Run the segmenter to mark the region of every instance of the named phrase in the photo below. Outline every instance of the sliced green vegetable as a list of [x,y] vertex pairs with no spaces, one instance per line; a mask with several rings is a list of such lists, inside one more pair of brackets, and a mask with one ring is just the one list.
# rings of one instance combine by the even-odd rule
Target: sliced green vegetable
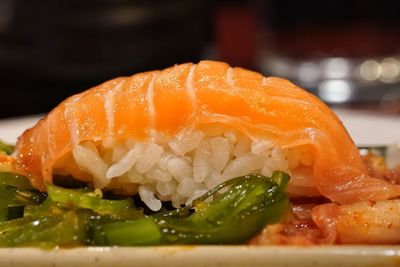
[[158,245],[165,243],[164,236],[161,229],[158,224],[154,219],[150,218],[144,218],[136,220],[108,223],[94,228],[92,240],[92,245],[116,245],[123,246]]
[[95,212],[100,215],[108,215],[116,218],[123,219],[135,219],[141,217],[143,213],[141,209],[137,209],[130,198],[126,198],[121,200],[114,200],[102,199],[102,192],[99,190],[92,191],[86,190],[69,189],[63,188],[53,185],[48,185],[48,195],[50,200],[54,202],[58,202],[66,207],[75,208],[89,209]]
[[23,205],[36,205],[41,203],[45,199],[45,195],[44,194],[37,191],[29,190],[22,189],[10,186],[6,186],[0,185],[0,207],[5,207]]
[[88,228],[90,224],[90,216],[88,213],[73,211],[69,211],[57,216],[50,216],[38,218],[26,217],[5,222],[0,225],[0,246],[6,247],[21,246],[30,246],[53,247],[57,245],[72,245],[85,244],[87,241]]
[[43,193],[37,191],[29,190],[18,188],[12,186],[4,185],[0,185],[0,221],[4,221],[12,219],[23,216],[23,210],[24,206],[29,205],[37,205],[44,201],[45,197]]
[[6,142],[0,141],[0,153],[6,154],[7,155],[11,155],[13,152],[15,148],[15,146],[8,144],[4,143]]
[[30,217],[39,218],[49,216],[58,216],[65,212],[69,210],[69,209],[57,202],[53,202],[51,199],[47,198],[42,204],[38,205],[33,205],[25,206],[24,211],[24,217]]
[[146,245],[175,244],[232,244],[244,242],[249,239],[262,229],[266,224],[275,222],[282,218],[289,207],[288,198],[284,191],[289,180],[289,176],[282,172],[275,172],[271,178],[267,178],[261,175],[254,174],[230,180],[218,186],[186,207],[145,217],[142,210],[135,207],[133,201],[129,198],[118,200],[104,199],[101,190],[79,189],[68,189],[53,185],[48,185],[48,195],[29,189],[22,178],[12,178],[12,174],[4,175],[2,179],[0,174],[0,221],[0,246],[31,246],[52,247],[58,245],[118,245],[123,246]]
[[[186,244],[203,244],[240,243],[246,241],[263,228],[266,224],[278,221],[287,211],[289,207],[289,202],[284,190],[289,180],[289,176],[282,172],[276,172],[269,179],[261,175],[255,174],[237,178],[220,185],[196,201],[189,207],[165,213],[137,221],[109,223],[97,226],[93,233],[93,243],[100,245],[144,245],[185,243]],[[143,235],[138,229],[138,225],[148,230],[147,235]],[[221,190],[229,186],[229,191],[218,194]],[[196,210],[190,216],[188,210],[192,208]],[[215,197],[210,203],[206,202],[211,196]]]
[[29,180],[25,177],[14,173],[0,172],[0,221],[6,221],[12,219],[18,218],[23,216],[23,212],[24,206],[29,205],[37,205],[44,201],[46,195],[42,193],[32,189]]
[[0,185],[6,185],[16,187],[22,189],[29,189],[29,190],[33,189],[28,179],[24,176],[18,174],[5,172],[0,172]]
[[24,210],[24,206],[22,205],[18,206],[13,206],[2,208],[0,208],[0,221],[6,221],[14,219],[23,217]]

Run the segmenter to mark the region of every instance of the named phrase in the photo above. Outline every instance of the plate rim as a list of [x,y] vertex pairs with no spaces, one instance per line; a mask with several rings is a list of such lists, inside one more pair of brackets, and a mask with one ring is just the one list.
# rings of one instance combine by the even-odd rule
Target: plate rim
[[0,248],[0,266],[56,266],[63,267],[80,265],[97,267],[115,265],[120,267],[131,266],[160,266],[167,267],[188,266],[192,267],[243,266],[266,266],[300,266],[323,266],[366,266],[398,266],[400,262],[400,245],[388,246],[353,245],[287,246],[265,245],[261,246],[247,245],[210,245],[194,246],[187,245],[181,246],[121,247],[93,247],[59,248],[48,250],[37,248]]

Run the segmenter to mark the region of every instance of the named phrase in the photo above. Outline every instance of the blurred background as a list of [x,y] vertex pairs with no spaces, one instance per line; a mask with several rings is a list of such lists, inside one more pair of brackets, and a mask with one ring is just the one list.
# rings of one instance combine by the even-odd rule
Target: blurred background
[[226,61],[232,65],[250,68],[268,75],[285,77],[316,94],[332,106],[348,106],[359,109],[373,109],[392,114],[400,114],[400,1],[364,1],[360,0],[310,1],[270,0],[236,1],[136,0],[0,0],[0,114],[2,118],[47,112],[66,97],[117,76],[129,75],[142,71],[167,67],[177,63],[196,62],[202,59],[213,59]]

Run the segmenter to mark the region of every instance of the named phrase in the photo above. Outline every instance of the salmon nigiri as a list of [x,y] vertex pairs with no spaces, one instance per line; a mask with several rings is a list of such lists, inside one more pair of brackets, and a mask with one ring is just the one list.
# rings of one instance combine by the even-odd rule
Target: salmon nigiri
[[239,68],[233,68],[223,62],[203,61],[197,64],[182,64],[160,71],[145,72],[128,77],[116,78],[65,100],[32,128],[19,137],[15,152],[17,169],[29,176],[33,186],[45,191],[45,182],[51,182],[54,174],[71,175],[77,179],[92,183],[94,187],[129,193],[138,193],[144,202],[155,211],[161,207],[160,201],[169,200],[176,206],[189,202],[214,186],[231,178],[252,173],[259,173],[268,176],[275,170],[287,171],[292,177],[288,192],[294,196],[324,196],[337,203],[350,203],[362,200],[384,200],[400,195],[400,187],[369,175],[356,147],[337,116],[318,98],[283,79],[273,77],[267,78],[255,72]]

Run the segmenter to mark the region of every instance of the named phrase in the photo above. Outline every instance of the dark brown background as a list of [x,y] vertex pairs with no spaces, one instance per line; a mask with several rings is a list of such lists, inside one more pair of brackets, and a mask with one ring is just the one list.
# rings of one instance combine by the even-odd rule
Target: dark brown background
[[224,60],[232,64],[257,69],[257,50],[266,48],[293,57],[322,56],[350,56],[382,55],[398,53],[400,44],[400,1],[362,1],[358,0],[310,1],[271,0],[267,1],[208,1],[162,0],[135,1],[121,0],[0,0],[0,117],[6,117],[47,112],[66,97],[116,76],[127,75],[146,70],[165,67],[175,64],[207,58]]

